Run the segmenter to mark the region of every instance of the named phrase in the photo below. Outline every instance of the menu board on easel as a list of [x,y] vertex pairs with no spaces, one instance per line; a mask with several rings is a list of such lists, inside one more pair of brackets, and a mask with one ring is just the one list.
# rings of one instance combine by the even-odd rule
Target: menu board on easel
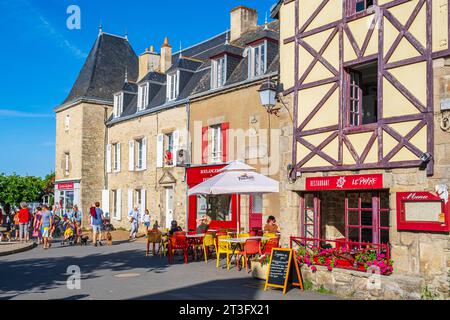
[[283,289],[283,294],[286,294],[289,283],[293,284],[292,285],[303,289],[301,273],[293,250],[289,249],[274,248],[272,251],[265,287],[265,291],[270,287],[276,288]]

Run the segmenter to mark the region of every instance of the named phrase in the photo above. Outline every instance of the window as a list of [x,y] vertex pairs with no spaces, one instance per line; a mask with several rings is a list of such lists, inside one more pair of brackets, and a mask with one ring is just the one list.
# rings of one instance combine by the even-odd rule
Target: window
[[65,153],[64,158],[64,168],[65,174],[67,177],[70,173],[70,155],[69,153]]
[[[142,202],[142,193],[141,189],[136,189],[135,192],[135,205],[139,207],[141,206]],[[143,214],[142,212],[141,214]]]
[[346,195],[345,204],[346,238],[351,241],[356,242],[382,244],[387,244],[389,241],[390,217],[389,198],[389,192],[348,192]]
[[65,131],[69,131],[70,127],[70,115],[66,115],[65,120]]
[[148,106],[149,91],[149,85],[147,82],[146,84],[140,85],[138,91],[138,107],[137,105],[138,111],[146,110],[144,109]]
[[170,101],[176,100],[178,96],[179,92],[179,71],[167,76],[167,100]]
[[227,62],[226,56],[223,57],[212,61],[212,81],[211,86],[213,89],[218,88],[224,86],[224,85],[226,81],[226,74],[227,70],[226,65],[226,60]]
[[123,93],[119,93],[114,96],[114,117],[116,118],[121,116],[123,112]]
[[378,73],[377,63],[371,63],[365,65],[351,68],[347,70],[347,92],[348,96],[347,109],[347,127],[355,127],[378,122],[378,103],[377,98],[378,94],[377,71]]
[[364,11],[373,6],[374,2],[373,0],[348,0],[348,15],[352,15],[352,14]]
[[137,149],[137,160],[136,167],[138,170],[142,170],[143,168],[143,159],[144,147],[143,140],[138,140],[136,141]]
[[318,194],[311,193],[307,193],[302,195],[301,201],[302,215],[302,223],[301,225],[302,229],[301,233],[303,237],[316,239],[320,238],[321,234],[320,229],[320,199]]
[[120,170],[120,144],[118,143],[114,144],[113,145],[113,168],[114,172],[119,172]]
[[265,41],[264,43],[259,45],[255,47],[251,47],[250,49],[249,60],[250,58],[249,66],[249,70],[250,78],[252,78],[257,77],[262,75],[266,72],[267,60],[267,49],[266,51],[267,45]]
[[174,164],[174,140],[173,133],[169,133],[164,135],[164,160],[165,166],[173,166]]
[[221,125],[218,125],[210,127],[212,146],[211,153],[212,151],[212,162],[215,163],[221,163],[223,159],[222,156],[222,127]]
[[205,214],[210,217],[212,221],[227,222],[232,221],[232,195],[222,195],[210,196],[198,195],[197,198],[197,216],[200,217]]
[[113,202],[113,209],[112,211],[113,217],[117,219],[118,215],[118,197],[117,190],[113,190],[112,192]]

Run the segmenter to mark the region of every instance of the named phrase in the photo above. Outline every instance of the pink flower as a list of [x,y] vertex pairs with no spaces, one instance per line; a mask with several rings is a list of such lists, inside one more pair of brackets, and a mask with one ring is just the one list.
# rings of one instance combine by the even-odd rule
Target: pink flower
[[330,271],[330,272],[334,269],[330,266],[327,267],[328,271]]
[[313,273],[317,272],[317,267],[316,266],[312,266],[311,269]]

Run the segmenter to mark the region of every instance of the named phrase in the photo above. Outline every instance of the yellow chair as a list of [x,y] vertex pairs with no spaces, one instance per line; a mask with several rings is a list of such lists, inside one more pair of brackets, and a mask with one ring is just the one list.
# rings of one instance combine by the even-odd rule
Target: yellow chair
[[[217,259],[216,268],[219,268],[220,260],[220,256],[225,254],[226,255],[227,263],[227,269],[230,270],[231,262],[230,256],[233,254],[233,251],[229,242],[224,242],[220,240],[230,239],[230,237],[228,236],[219,236],[218,239],[216,246],[216,253]],[[240,253],[237,251],[234,253],[238,254]]]
[[210,248],[210,247],[214,247],[215,251],[216,249],[215,239],[214,235],[210,234],[206,234],[203,240],[203,247],[205,259],[205,263],[208,263],[208,255]]
[[268,238],[278,238],[278,235],[274,233],[265,233],[264,236]]
[[159,250],[160,252],[160,256],[161,258],[164,254],[164,257],[166,257],[168,250],[167,251],[169,240],[169,239],[167,235],[162,235]]
[[239,234],[238,237],[239,238],[249,238],[250,236],[250,234],[248,233],[241,233],[243,234]]

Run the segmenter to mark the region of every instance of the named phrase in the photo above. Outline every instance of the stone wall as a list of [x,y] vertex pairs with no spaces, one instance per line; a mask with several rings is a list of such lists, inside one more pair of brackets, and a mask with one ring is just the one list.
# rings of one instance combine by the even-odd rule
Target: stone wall
[[386,276],[378,276],[367,273],[341,269],[335,269],[330,272],[324,267],[317,267],[317,272],[313,273],[309,267],[302,267],[302,272],[304,285],[313,287],[307,289],[318,290],[327,290],[343,298],[359,300],[418,300],[422,299],[422,292],[425,287],[425,282],[420,278],[409,276],[398,275]]

